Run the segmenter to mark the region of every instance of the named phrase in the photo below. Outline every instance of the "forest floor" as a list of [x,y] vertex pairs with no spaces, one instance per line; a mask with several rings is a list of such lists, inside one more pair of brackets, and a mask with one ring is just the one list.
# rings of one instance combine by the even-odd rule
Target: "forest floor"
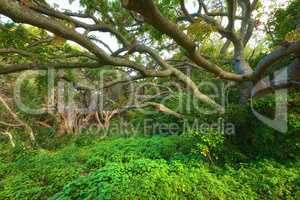
[[0,200],[11,199],[85,199],[300,199],[300,158],[286,163],[280,163],[271,159],[247,159],[243,162],[234,159],[230,160],[230,156],[237,158],[237,155],[227,155],[226,162],[209,163],[203,156],[191,152],[191,140],[180,136],[154,136],[150,137],[116,138],[97,140],[92,138],[80,139],[52,150],[39,149],[35,150],[19,147],[12,151],[8,151],[1,146],[0,153]]

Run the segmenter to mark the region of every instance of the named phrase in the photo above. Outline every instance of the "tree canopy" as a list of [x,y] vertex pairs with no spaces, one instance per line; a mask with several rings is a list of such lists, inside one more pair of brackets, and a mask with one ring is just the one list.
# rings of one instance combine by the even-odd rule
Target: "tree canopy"
[[[136,75],[129,77],[134,80],[149,78],[156,78],[173,77],[177,80],[184,83],[191,92],[202,102],[212,106],[219,107],[217,103],[202,92],[191,78],[179,70],[175,65],[182,64],[187,65],[196,70],[209,72],[212,76],[221,79],[238,82],[243,84],[248,83],[254,84],[260,80],[274,63],[287,56],[294,55],[296,60],[289,66],[282,66],[282,68],[287,67],[289,73],[288,84],[299,80],[299,41],[282,41],[284,33],[280,26],[286,27],[284,22],[279,25],[273,23],[277,33],[276,37],[283,42],[263,58],[255,66],[251,66],[246,57],[245,52],[255,28],[260,20],[252,14],[259,8],[258,1],[243,0],[239,1],[196,1],[197,12],[191,14],[187,9],[185,1],[154,1],[150,0],[136,1],[132,0],[116,1],[79,1],[85,9],[79,13],[53,8],[43,1],[13,1],[3,0],[1,4],[1,14],[10,18],[19,25],[1,25],[3,42],[1,52],[19,56],[18,62],[2,62],[1,74],[15,73],[26,70],[36,70],[53,68],[57,69],[64,68],[100,68],[108,65],[113,69],[122,68],[134,70]],[[218,39],[223,46],[220,55],[225,54],[230,63],[226,66],[220,62],[221,56],[213,58],[205,53],[205,43],[212,38]],[[109,33],[117,38],[120,48],[116,51],[112,51],[109,44],[97,37],[93,36],[92,32],[102,32]],[[298,22],[296,14],[289,14],[294,21],[288,25],[290,31],[295,30]],[[66,40],[75,42],[85,49],[75,49],[64,44]],[[27,29],[21,24],[28,24],[38,29]],[[243,96],[249,98],[249,89]],[[169,52],[167,56],[162,55],[164,51]],[[89,19],[90,23],[81,19]],[[84,29],[79,33],[78,28]],[[50,36],[47,31],[55,35]],[[280,18],[281,12],[276,15]],[[227,50],[232,46],[233,50]],[[291,9],[297,11],[296,7]],[[53,51],[53,48],[60,50]],[[45,55],[48,50],[49,54]]]

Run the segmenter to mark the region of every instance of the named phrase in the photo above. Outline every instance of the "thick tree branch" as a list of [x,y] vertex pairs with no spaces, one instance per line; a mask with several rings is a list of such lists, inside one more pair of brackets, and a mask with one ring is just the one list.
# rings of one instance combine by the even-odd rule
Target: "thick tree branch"
[[135,47],[135,50],[141,52],[145,52],[151,55],[151,56],[154,60],[158,62],[158,64],[165,68],[165,69],[170,70],[171,74],[171,75],[175,76],[178,80],[182,81],[187,87],[199,100],[216,108],[220,111],[218,112],[223,112],[223,108],[213,100],[206,95],[200,92],[199,88],[197,86],[190,77],[189,77],[179,70],[170,65],[161,58],[156,51],[152,49],[143,45],[139,45]]
[[281,59],[293,53],[300,55],[300,40],[299,42],[289,43],[286,44],[286,45],[279,48],[278,48],[262,59],[257,65],[255,71],[254,70],[253,76],[255,79],[256,80],[260,80],[268,68],[268,67],[277,62]]
[[110,63],[112,58],[109,57],[106,53],[87,38],[82,36],[73,29],[57,21],[36,12],[24,6],[20,5],[14,1],[6,0],[0,0],[0,13],[13,19],[15,22],[31,24],[32,25],[43,29],[48,30],[68,40],[71,40],[77,43],[86,48],[93,53],[99,58],[108,63]]
[[[105,65],[118,66],[126,67],[134,69],[140,72],[146,76],[152,76],[157,75],[158,77],[162,76],[166,76],[167,73],[163,72],[159,73],[149,71],[144,68],[144,66],[135,63],[126,59],[112,57],[105,53],[105,51],[100,48],[86,37],[78,33],[73,29],[57,21],[36,12],[32,10],[13,1],[7,0],[0,0],[0,13],[11,18],[16,22],[26,23],[52,32],[68,40],[74,41],[84,47],[97,56],[100,61],[101,65]],[[15,66],[12,72],[31,69],[31,68],[35,69],[35,64],[31,65]],[[2,73],[10,73],[11,70],[6,68]],[[127,40],[123,42],[127,44]]]
[[258,82],[257,86],[253,88],[252,96],[256,97],[257,96],[262,96],[281,89],[286,89],[300,86],[300,60],[296,58],[296,60],[292,62],[292,63],[275,74],[272,80],[265,81],[265,80]]
[[6,65],[0,64],[0,74],[7,74],[19,72],[29,70],[40,70],[57,69],[61,69],[66,68],[70,69],[79,68],[97,68],[103,66],[103,64],[98,62],[89,62],[85,63],[73,62],[58,62],[54,63],[33,63],[13,64],[4,64]]
[[128,9],[139,13],[144,16],[146,22],[150,24],[155,28],[165,34],[172,38],[181,46],[185,49],[188,57],[194,62],[198,65],[219,77],[224,79],[231,80],[240,81],[245,80],[246,77],[225,71],[223,70],[215,64],[205,59],[199,52],[196,47],[195,43],[187,37],[187,35],[182,32],[177,26],[177,25],[171,22],[162,15],[154,4],[152,0],[146,0],[142,1],[136,0],[123,0],[122,2],[124,7]]
[[0,49],[0,54],[9,54],[14,53],[12,54],[17,54],[28,57],[32,56],[33,54],[30,52],[25,51],[20,49],[10,48],[6,48],[4,49]]

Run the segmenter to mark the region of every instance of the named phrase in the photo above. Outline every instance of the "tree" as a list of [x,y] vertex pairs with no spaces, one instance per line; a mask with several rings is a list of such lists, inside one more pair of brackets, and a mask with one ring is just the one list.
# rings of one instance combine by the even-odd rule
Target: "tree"
[[[43,1],[35,0],[29,1],[1,0],[0,5],[0,14],[11,18],[15,23],[28,24],[43,31],[51,31],[54,35],[51,39],[47,33],[34,42],[40,44],[49,41],[62,42],[69,40],[75,42],[85,49],[74,52],[63,48],[59,49],[59,56],[51,56],[38,62],[34,55],[38,53],[26,46],[6,46],[0,49],[1,54],[16,54],[27,59],[16,62],[10,60],[1,62],[0,74],[9,74],[29,70],[89,68],[96,69],[107,67],[117,70],[124,69],[132,81],[172,77],[179,82],[184,83],[187,88],[199,101],[216,108],[220,113],[224,113],[224,108],[200,91],[194,80],[175,66],[178,64],[187,65],[200,72],[206,71],[218,79],[237,82],[241,87],[241,101],[245,102],[250,98],[252,89],[259,85],[257,90],[270,91],[282,88],[297,86],[300,79],[300,41],[283,41],[280,45],[259,61],[256,66],[251,66],[245,57],[245,51],[254,30],[258,22],[253,16],[258,4],[258,0],[234,0],[208,1],[197,0],[198,11],[194,13],[189,13],[184,0],[159,1],[149,0],[130,0],[112,1],[86,0],[80,1],[86,11],[79,13],[74,13],[70,11],[61,11],[51,7]],[[271,66],[283,58],[292,56],[293,62],[287,66],[281,66],[288,71],[288,79],[285,83],[273,81],[267,87],[262,83],[258,84],[267,71],[272,71]],[[202,45],[212,33],[224,42],[221,51],[221,55],[226,55],[230,61],[230,69],[226,69],[220,62],[221,56],[214,61],[208,56],[203,54]],[[110,46],[100,39],[91,36],[92,32],[107,32],[116,37],[121,47],[117,51],[113,51]],[[179,55],[173,58],[163,56],[162,50]],[[90,19],[93,23],[87,23],[78,19]],[[230,46],[234,47],[232,56],[229,51]],[[84,29],[83,33],[78,33],[77,28]],[[165,112],[172,113],[170,109],[164,107]],[[153,103],[148,103],[149,106],[160,107]],[[224,26],[223,19],[227,19],[228,23]],[[5,30],[5,25],[1,24],[0,29]],[[140,55],[145,55],[147,58],[141,59]],[[34,38],[28,38],[34,41]]]

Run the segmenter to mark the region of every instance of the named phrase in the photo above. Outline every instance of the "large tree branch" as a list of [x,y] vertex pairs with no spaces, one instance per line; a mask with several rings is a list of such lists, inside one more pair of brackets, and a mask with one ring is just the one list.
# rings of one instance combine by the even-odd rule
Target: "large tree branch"
[[223,112],[223,108],[213,100],[206,95],[200,92],[199,88],[197,86],[193,80],[188,76],[184,74],[184,73],[170,65],[161,58],[156,51],[152,49],[143,45],[139,45],[135,47],[135,50],[141,52],[145,52],[149,54],[154,60],[158,62],[158,64],[165,68],[165,69],[170,70],[171,74],[171,75],[175,76],[178,80],[182,81],[187,87],[195,96],[197,98],[201,101],[218,109],[220,111],[218,112]]
[[275,73],[271,80],[270,79],[266,81],[265,79],[257,83],[257,84],[253,89],[252,96],[262,96],[281,89],[286,89],[300,86],[300,60],[298,58],[286,67]]
[[[107,64],[99,61],[97,62],[64,62],[42,63],[34,63],[12,64],[0,64],[0,74],[7,74],[19,72],[27,70],[37,70],[58,69],[65,69],[86,68],[98,68],[102,67],[107,66]],[[134,63],[133,62],[120,59],[117,59],[115,64],[116,66],[132,68],[141,73],[142,76],[147,77],[163,77],[170,76],[172,72],[170,70],[154,71],[145,69],[143,65],[141,65]]]
[[[102,66],[103,65],[120,66],[134,69],[138,71],[143,75],[148,76],[165,76],[170,74],[163,71],[159,73],[150,71],[145,69],[143,65],[138,64],[128,60],[129,59],[118,58],[112,57],[105,53],[105,51],[100,48],[86,37],[78,33],[72,28],[68,27],[68,26],[50,18],[42,14],[40,14],[24,6],[19,5],[17,2],[8,0],[0,0],[0,13],[11,18],[16,22],[26,23],[52,32],[68,40],[74,41],[87,49],[97,57]],[[29,65],[24,66],[17,66],[11,71],[16,72],[15,71],[27,70],[36,66]],[[9,73],[10,70],[6,68],[3,73]]]
[[123,0],[122,2],[124,7],[130,10],[140,13],[144,17],[146,22],[150,24],[155,28],[163,33],[167,35],[176,41],[178,45],[182,46],[186,51],[188,57],[194,62],[198,65],[205,69],[214,74],[218,77],[229,80],[242,81],[246,79],[246,77],[242,75],[238,75],[230,72],[227,72],[223,70],[215,64],[205,59],[199,52],[196,47],[196,44],[191,40],[179,29],[177,25],[165,18],[154,4],[152,0],[146,0],[142,1],[136,0]]
[[56,20],[54,20],[42,14],[40,14],[24,6],[19,5],[17,2],[8,0],[0,0],[0,13],[12,19],[16,22],[25,23],[47,30],[60,36],[68,40],[71,40],[79,44],[87,49],[93,53],[99,58],[108,63],[110,63],[112,59],[106,53],[87,38],[82,36],[73,29],[63,24]]
[[[137,65],[135,63],[122,59],[118,58],[114,58],[108,55],[100,48],[95,44],[85,37],[76,32],[75,30],[55,20],[49,18],[32,10],[13,1],[5,0],[0,2],[0,13],[1,13],[11,18],[17,22],[27,23],[38,27],[44,29],[48,30],[62,37],[75,42],[79,44],[87,49],[98,57],[103,62],[108,65],[119,66],[124,65],[136,69]],[[182,46],[187,50],[189,56],[195,63],[204,68],[212,72],[217,76],[225,79],[242,81],[245,77],[228,72],[224,71],[216,65],[203,58],[196,49],[195,44],[187,38],[187,36],[179,30],[177,26],[164,18],[159,12],[152,2],[152,1],[147,0],[147,2],[151,2],[150,7],[144,8],[148,14],[148,19],[154,18],[151,21],[154,26],[162,27],[162,31],[171,36]],[[154,17],[152,17],[152,12],[154,12]],[[140,70],[141,66],[138,67]]]
[[260,80],[268,68],[268,67],[277,62],[281,59],[293,53],[299,56],[300,54],[300,41],[292,43],[288,43],[283,46],[279,48],[278,48],[262,59],[257,65],[255,70],[253,74],[253,78],[256,80]]
[[55,63],[33,63],[13,64],[0,64],[0,74],[7,74],[19,72],[29,70],[40,70],[55,69],[70,68],[68,69],[81,68],[96,68],[102,66],[103,66],[103,64],[98,62],[88,62],[84,63],[76,62],[57,62]]
[[18,54],[20,55],[29,57],[33,55],[31,52],[28,52],[24,50],[12,48],[6,48],[4,49],[0,49],[0,54],[12,54],[10,53]]

